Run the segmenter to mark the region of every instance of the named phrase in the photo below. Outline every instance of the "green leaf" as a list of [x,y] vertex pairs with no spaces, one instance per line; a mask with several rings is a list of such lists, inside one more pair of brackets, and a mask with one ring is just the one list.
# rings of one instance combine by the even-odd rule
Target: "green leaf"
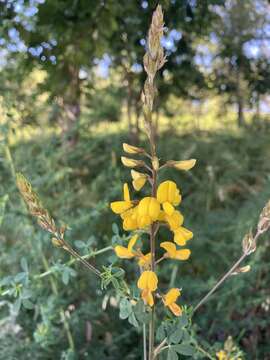
[[169,338],[169,342],[175,344],[179,344],[183,336],[183,331],[180,329],[177,330],[171,334]]
[[113,223],[112,226],[112,230],[115,235],[119,235],[119,231],[118,227],[116,223]]
[[179,318],[178,322],[177,327],[181,329],[182,328],[187,326],[188,324],[188,317],[184,314],[180,317]]
[[27,273],[28,273],[28,266],[26,258],[23,257],[20,262],[22,270]]
[[62,274],[62,280],[65,285],[67,285],[69,282],[69,272],[68,271],[64,271]]
[[187,356],[193,356],[196,351],[196,349],[190,345],[188,344],[178,344],[180,345],[175,345],[171,346],[172,349],[178,353]]
[[129,315],[128,320],[128,322],[135,327],[139,327],[139,324],[136,318],[134,313],[133,312]]
[[166,334],[165,329],[163,324],[161,324],[158,328],[156,332],[156,338],[158,341],[162,341],[166,336]]
[[77,248],[80,249],[87,247],[87,245],[85,244],[86,243],[80,240],[76,240],[74,243]]
[[132,306],[128,299],[126,298],[122,298],[119,305],[120,310],[120,314],[119,315],[121,319],[125,319],[129,317],[132,312]]
[[171,348],[169,348],[167,356],[167,360],[178,360],[178,356],[176,352]]
[[22,301],[22,303],[24,307],[24,308],[29,309],[33,309],[34,307],[34,305],[30,300],[26,299]]

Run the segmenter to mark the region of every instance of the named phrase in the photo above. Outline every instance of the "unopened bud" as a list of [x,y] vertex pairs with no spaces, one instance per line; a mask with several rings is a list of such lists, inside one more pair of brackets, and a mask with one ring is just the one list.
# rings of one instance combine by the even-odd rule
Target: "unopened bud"
[[144,162],[140,160],[132,159],[122,156],[121,159],[122,162],[124,166],[131,168],[142,166],[144,165]]
[[145,152],[143,148],[138,147],[125,143],[123,143],[123,149],[126,153],[131,154],[141,154]]
[[245,273],[250,271],[251,270],[251,266],[249,265],[242,267],[236,269],[231,275],[237,275],[241,273]]
[[196,163],[196,159],[191,159],[189,160],[177,161],[171,160],[167,161],[166,165],[170,167],[173,167],[179,170],[183,170],[187,171],[194,167]]

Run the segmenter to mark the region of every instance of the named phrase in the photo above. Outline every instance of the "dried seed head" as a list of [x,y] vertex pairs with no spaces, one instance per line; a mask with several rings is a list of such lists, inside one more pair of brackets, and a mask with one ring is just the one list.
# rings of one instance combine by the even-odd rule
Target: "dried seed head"
[[56,247],[63,247],[64,243],[62,239],[59,239],[55,237],[54,236],[51,240],[53,245]]
[[250,232],[245,235],[242,241],[242,245],[243,253],[249,255],[255,251],[256,249],[256,242],[254,238],[251,229]]
[[16,180],[17,186],[23,199],[26,204],[29,211],[32,216],[36,217],[40,226],[47,231],[51,233],[56,233],[57,231],[54,220],[50,216],[48,212],[42,205],[38,197],[38,196],[32,188],[31,184],[27,180],[21,173],[16,175]]
[[266,231],[270,228],[270,200],[269,200],[263,209],[260,215],[259,221],[258,224],[258,231],[262,233]]

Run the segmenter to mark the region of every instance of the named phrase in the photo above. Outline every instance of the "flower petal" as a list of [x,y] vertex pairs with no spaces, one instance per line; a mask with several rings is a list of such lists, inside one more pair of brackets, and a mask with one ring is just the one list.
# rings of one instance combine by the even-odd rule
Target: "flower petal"
[[121,258],[129,259],[134,257],[135,255],[130,251],[126,248],[122,246],[118,245],[114,248],[114,250],[115,252],[118,257]]
[[189,240],[193,237],[193,233],[189,230],[183,227],[180,227],[175,230],[174,231],[174,242],[181,246],[183,246],[187,243],[185,242]]
[[175,259],[182,260],[186,260],[190,257],[191,251],[188,249],[183,249],[181,250],[177,250],[176,253]]
[[154,305],[154,301],[153,296],[151,292],[152,291],[150,291],[146,289],[144,289],[141,294],[142,297],[145,303],[152,307]]
[[196,159],[189,159],[191,160],[176,161],[172,161],[171,163],[173,167],[179,170],[183,170],[187,171],[194,167],[196,163]]
[[130,195],[128,185],[126,182],[123,187],[124,201],[129,202],[130,202]]
[[126,211],[132,207],[132,202],[124,201],[115,201],[110,204],[110,206],[113,212],[117,214],[120,214]]
[[175,210],[173,206],[174,205],[170,205],[172,204],[168,202],[164,202],[162,206],[164,210],[167,215],[171,216]]
[[128,250],[131,252],[133,250],[133,246],[134,246],[138,239],[138,235],[136,234],[133,236],[132,236],[128,244]]
[[168,306],[173,303],[176,302],[176,301],[181,294],[179,289],[177,288],[174,288],[170,289],[164,297],[164,302],[165,306]]
[[173,231],[177,229],[183,224],[184,218],[182,214],[179,211],[175,210],[173,214],[170,216],[166,214],[166,221],[167,221],[169,225],[171,230]]
[[161,248],[165,249],[171,258],[174,258],[176,255],[176,247],[174,243],[170,242],[162,242],[160,245]]
[[181,316],[182,312],[182,310],[180,306],[179,306],[175,303],[172,304],[168,306],[171,311],[174,315],[178,317]]

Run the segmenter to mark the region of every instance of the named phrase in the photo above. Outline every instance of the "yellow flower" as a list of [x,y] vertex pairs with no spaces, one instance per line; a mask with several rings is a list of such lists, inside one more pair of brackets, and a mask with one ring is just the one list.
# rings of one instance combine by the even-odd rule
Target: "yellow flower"
[[228,358],[226,352],[224,350],[220,350],[220,351],[216,353],[217,359],[220,360],[227,360]]
[[144,149],[142,148],[137,147],[126,143],[123,143],[123,149],[126,153],[131,154],[135,154],[144,153]]
[[122,155],[121,160],[124,166],[131,168],[138,166],[142,166],[144,163],[143,161],[129,158],[123,156]]
[[168,291],[168,292],[163,298],[163,302],[165,306],[169,308],[175,316],[179,316],[182,314],[182,310],[181,307],[176,304],[176,302],[178,298],[181,294],[179,289],[175,288],[173,288]]
[[178,211],[176,210],[170,215],[169,215],[165,213],[165,219],[168,223],[171,230],[171,231],[175,231],[177,229],[183,224],[184,218],[182,214]]
[[147,180],[147,175],[144,174],[136,171],[135,170],[131,170],[131,174],[133,181],[132,183],[135,190],[138,191],[142,188]]
[[141,254],[138,255],[139,260],[138,261],[138,265],[143,268],[146,269],[150,267],[151,263],[151,253],[149,253],[145,254],[145,255],[141,253]]
[[189,160],[178,161],[174,161],[172,160],[167,162],[167,165],[171,166],[179,170],[183,170],[187,171],[194,167],[196,163],[196,159],[191,159]]
[[162,205],[163,209],[166,213],[166,214],[170,216],[173,214],[174,210],[174,206],[176,206],[180,204],[181,200],[181,196],[176,184],[172,181],[167,180],[169,181],[165,181],[160,184],[157,190],[157,199]]
[[173,229],[174,235],[174,242],[179,245],[182,246],[184,246],[188,240],[192,239],[193,235],[193,233],[189,230],[181,226],[180,227],[174,230]]
[[125,231],[129,231],[138,229],[137,214],[138,206],[136,206],[128,210],[120,215],[123,220],[123,228]]
[[143,272],[138,280],[137,285],[140,290],[142,290],[141,295],[141,296],[145,303],[146,303],[150,306],[154,306],[154,301],[152,293],[154,291],[157,289],[158,279],[156,275],[153,271],[147,271]]
[[114,250],[117,256],[120,258],[130,259],[136,256],[136,252],[133,251],[133,247],[138,239],[138,235],[137,234],[133,236],[132,237],[129,242],[127,248],[122,246],[118,245],[114,248]]
[[113,212],[117,214],[121,214],[133,207],[133,204],[131,200],[130,199],[129,189],[127,183],[125,183],[123,187],[124,200],[122,201],[116,201],[111,203],[110,205]]
[[159,215],[160,211],[160,205],[156,198],[152,197],[145,197],[139,202],[137,215],[137,219],[139,227],[142,228],[148,226],[157,220],[158,220]]
[[189,249],[185,249],[177,250],[175,244],[171,242],[163,242],[160,244],[160,248],[161,247],[167,251],[165,255],[165,256],[170,258],[172,259],[183,260],[187,260],[190,256],[191,253]]

